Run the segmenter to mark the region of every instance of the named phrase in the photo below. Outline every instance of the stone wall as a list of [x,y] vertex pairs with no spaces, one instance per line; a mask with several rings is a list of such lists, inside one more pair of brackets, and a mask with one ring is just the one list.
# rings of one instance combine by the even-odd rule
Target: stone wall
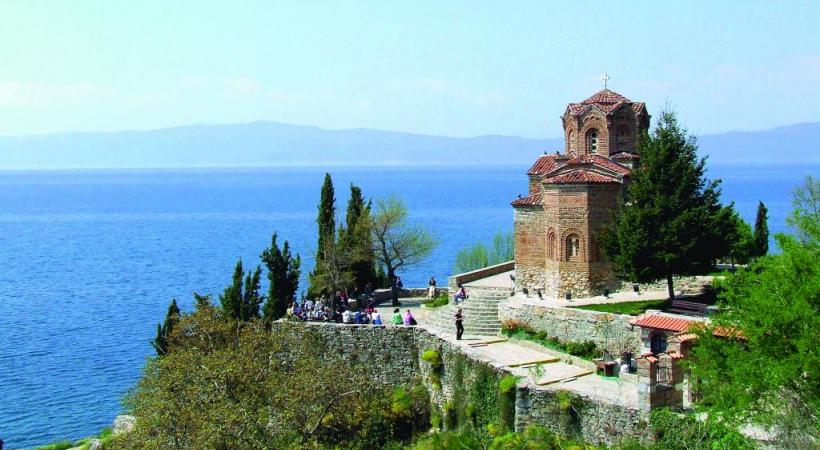
[[534,390],[524,383],[519,385],[516,403],[516,429],[522,429],[531,423],[538,423],[557,433],[596,444],[617,445],[627,438],[649,439],[648,415],[645,411],[616,405],[602,403],[564,391],[556,390]]
[[[311,323],[277,322],[274,326],[292,333],[314,332],[326,345],[326,356],[333,364],[348,361],[362,362],[367,379],[379,384],[389,386],[405,385],[419,379],[431,393],[431,404],[445,416],[448,407],[463,408],[471,401],[463,392],[473,386],[483,384],[492,388],[488,392],[497,392],[497,381],[507,373],[503,368],[488,361],[483,361],[466,354],[461,348],[420,327],[376,326]],[[565,435],[577,437],[596,444],[610,444],[618,442],[625,437],[641,433],[640,424],[643,417],[640,412],[621,406],[602,403],[580,397],[572,399],[573,413],[561,408],[558,394],[521,382],[516,392],[514,420],[516,430],[523,430],[528,424],[538,424]],[[432,376],[434,368],[421,357],[427,349],[435,349],[441,356],[442,366],[437,372],[437,377]],[[440,379],[440,386],[433,382],[434,377]]]
[[542,306],[522,303],[518,301],[511,301],[502,305],[499,309],[499,319],[503,322],[509,320],[516,321],[526,324],[536,332],[543,332],[562,341],[576,342],[593,341],[600,348],[606,348],[616,355],[625,349],[630,351],[634,354],[639,354],[641,347],[641,333],[639,327],[634,327],[630,324],[631,316],[560,307]]
[[458,284],[468,283],[474,281],[491,276],[510,271],[515,268],[515,261],[508,261],[506,262],[464,273],[451,276],[448,279],[448,286],[451,292],[455,292],[457,288]]

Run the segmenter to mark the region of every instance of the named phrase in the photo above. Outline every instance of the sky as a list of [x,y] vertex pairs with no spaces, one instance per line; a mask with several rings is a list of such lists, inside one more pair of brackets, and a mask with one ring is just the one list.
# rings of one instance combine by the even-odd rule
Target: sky
[[694,134],[763,129],[820,119],[820,1],[567,2],[563,1],[278,1],[67,1],[5,0],[0,3],[0,135],[159,128],[200,123],[236,123],[267,120],[332,128],[372,128],[451,136],[499,134],[539,138],[562,136],[559,117],[568,102],[580,101],[602,88],[601,73],[609,74],[609,87],[635,101],[645,101],[654,116],[665,105],[678,112],[681,122]]

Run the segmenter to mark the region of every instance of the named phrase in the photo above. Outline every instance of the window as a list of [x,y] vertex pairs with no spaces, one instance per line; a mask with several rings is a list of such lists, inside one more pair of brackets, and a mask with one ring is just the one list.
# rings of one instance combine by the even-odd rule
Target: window
[[660,332],[653,334],[650,338],[650,349],[652,353],[656,354],[665,352],[667,348],[667,340],[665,334]]
[[622,126],[618,128],[616,135],[616,147],[617,151],[627,151],[627,145],[629,141],[629,131],[626,126]]
[[566,237],[566,255],[565,260],[568,261],[576,260],[580,255],[580,237],[576,234],[572,234]]
[[555,260],[555,240],[556,242],[555,233],[551,231],[550,230],[548,238],[548,242],[547,255],[550,260]]
[[587,148],[589,154],[598,154],[598,131],[592,128],[587,134]]

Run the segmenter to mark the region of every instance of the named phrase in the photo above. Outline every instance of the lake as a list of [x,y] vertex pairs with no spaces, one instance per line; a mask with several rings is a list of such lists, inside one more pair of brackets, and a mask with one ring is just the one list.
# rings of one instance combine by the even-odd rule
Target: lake
[[[312,168],[266,169],[0,172],[0,435],[10,449],[93,435],[112,423],[123,394],[136,382],[145,359],[153,353],[150,342],[171,298],[177,298],[184,311],[192,308],[192,292],[218,294],[229,281],[237,257],[248,266],[259,264],[259,255],[275,232],[303,256],[304,275],[310,270],[315,249],[317,206],[324,170]],[[349,168],[332,170],[337,199],[338,217],[343,217],[351,182],[360,186],[368,198],[397,194],[406,201],[412,220],[431,229],[440,243],[435,253],[423,266],[400,273],[406,286],[421,286],[434,274],[442,284],[450,272],[458,249],[512,229],[511,200],[527,191],[526,167],[476,167],[416,168]],[[808,173],[818,174],[818,167],[715,167],[709,175],[723,179],[723,201],[733,201],[745,219],[753,224],[758,199],[770,208],[770,231],[785,231],[785,216],[791,211],[790,192]]]

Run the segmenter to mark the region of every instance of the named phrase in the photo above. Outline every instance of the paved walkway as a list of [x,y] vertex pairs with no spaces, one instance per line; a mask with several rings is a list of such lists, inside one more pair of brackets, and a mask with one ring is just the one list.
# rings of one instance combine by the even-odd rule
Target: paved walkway
[[594,374],[592,370],[564,362],[547,348],[542,350],[507,340],[501,337],[467,336],[459,342],[453,334],[432,332],[439,337],[459,347],[467,354],[473,358],[503,369],[517,376],[527,380],[529,384],[537,389],[552,391],[566,390],[588,398],[611,404],[615,404],[631,408],[638,408],[638,386],[635,382],[614,378],[605,378]]
[[514,281],[509,277],[514,274],[513,270],[483,278],[470,282],[464,283],[465,288],[467,288],[469,293],[469,288],[472,287],[505,288],[514,289]]

